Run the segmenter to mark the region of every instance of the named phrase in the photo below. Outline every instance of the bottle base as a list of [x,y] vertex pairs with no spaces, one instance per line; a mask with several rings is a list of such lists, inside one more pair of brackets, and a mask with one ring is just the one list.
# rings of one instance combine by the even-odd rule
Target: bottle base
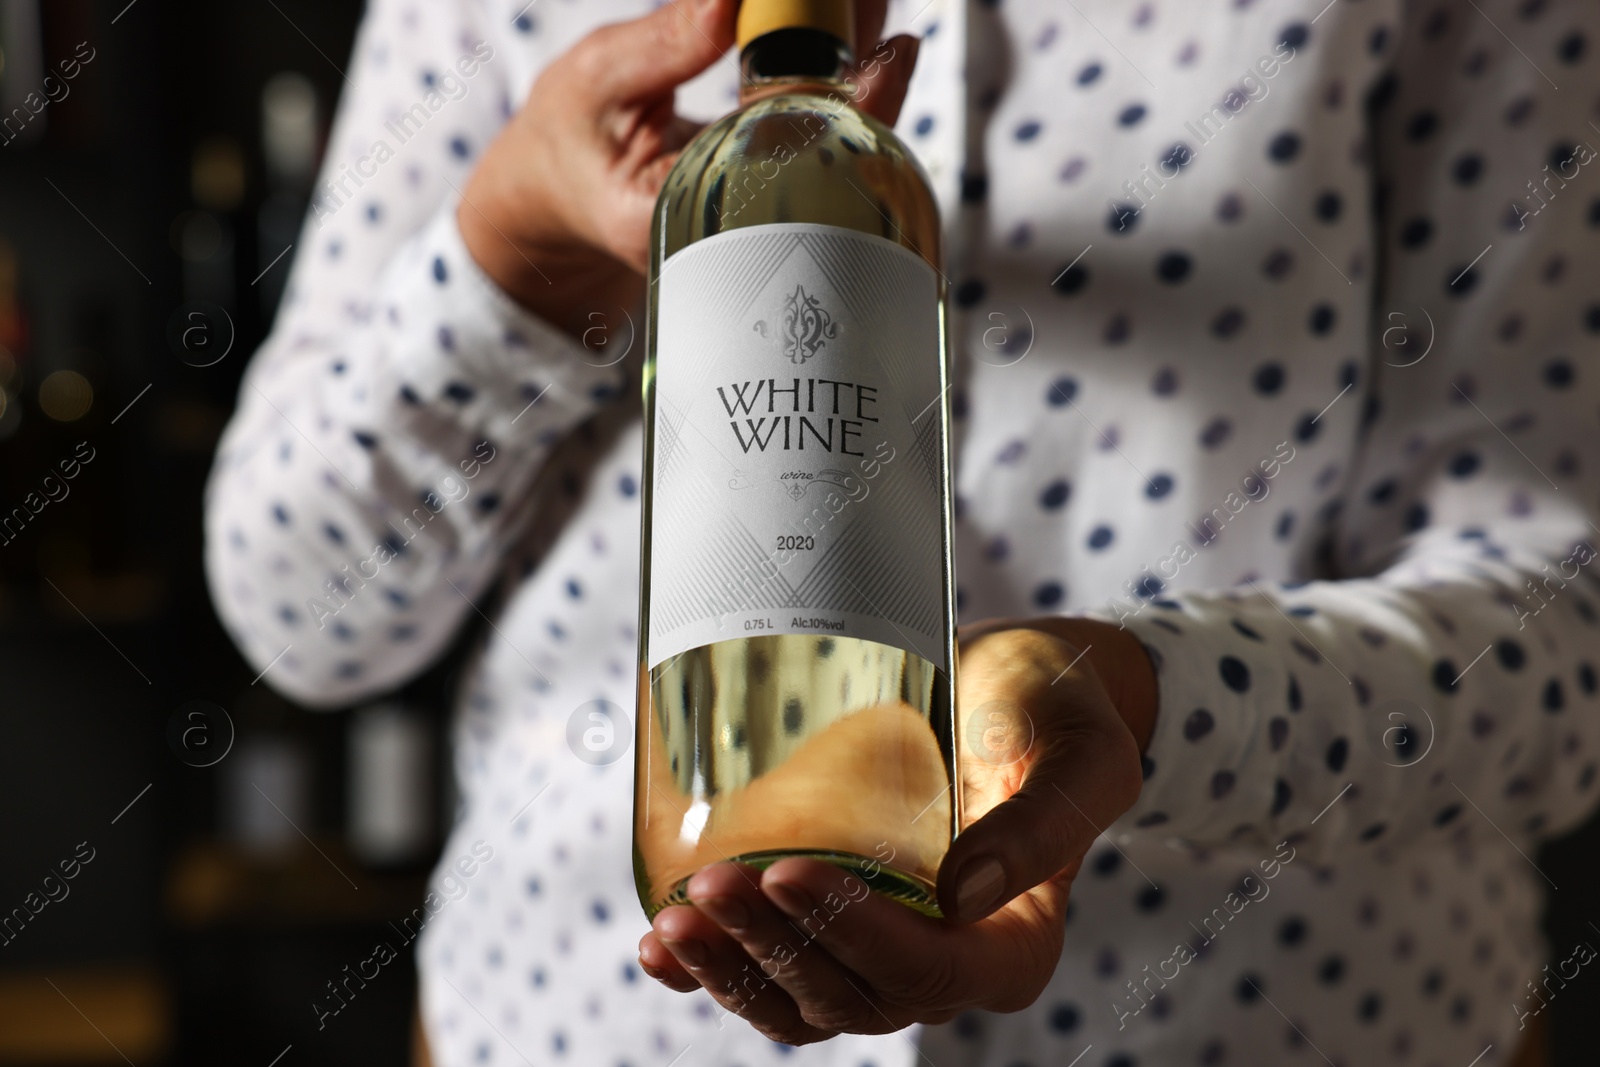
[[[924,879],[885,867],[881,861],[849,853],[820,850],[769,850],[731,857],[729,861],[763,870],[782,860],[790,858],[806,858],[829,863],[841,868],[858,878],[871,890],[898,902],[924,915],[934,918],[941,918],[935,887]],[[652,919],[664,908],[675,905],[691,905],[687,893],[687,884],[690,879],[686,877],[676,884],[665,898],[646,906],[647,918]]]

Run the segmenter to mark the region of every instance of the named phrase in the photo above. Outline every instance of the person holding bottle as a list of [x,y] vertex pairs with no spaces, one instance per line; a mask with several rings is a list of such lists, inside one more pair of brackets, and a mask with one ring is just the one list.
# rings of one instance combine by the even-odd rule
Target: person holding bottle
[[274,333],[252,364],[209,487],[207,564],[221,617],[266,681],[310,706],[340,707],[406,681],[480,618],[490,620],[464,678],[454,742],[463,803],[445,858],[480,839],[495,850],[466,897],[431,919],[419,948],[423,1019],[435,1063],[940,1064],[1397,1063],[1511,1063],[1540,1024],[1545,879],[1528,856],[1593,810],[1600,622],[1594,597],[1596,379],[1584,356],[1600,326],[1585,109],[1594,96],[1600,14],[1578,2],[1429,8],[1383,0],[1289,8],[1216,3],[856,3],[857,100],[916,152],[940,205],[950,293],[960,707],[1006,709],[1005,726],[1028,734],[1015,759],[963,761],[967,823],[937,871],[938,920],[859,889],[826,863],[707,867],[648,929],[632,905],[629,760],[568,749],[574,709],[633,705],[642,430],[636,392],[650,222],[661,183],[692,134],[735,104],[734,0],[416,6],[378,0],[366,15],[319,189]]

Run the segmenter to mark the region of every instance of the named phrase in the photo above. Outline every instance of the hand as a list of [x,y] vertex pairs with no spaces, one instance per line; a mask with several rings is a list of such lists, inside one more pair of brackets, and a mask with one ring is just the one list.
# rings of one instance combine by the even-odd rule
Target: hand
[[771,1039],[798,1046],[845,1033],[883,1033],[919,1023],[942,1023],[966,1008],[1017,1011],[1034,1002],[1058,965],[1070,884],[1093,840],[1137,799],[1141,781],[1140,756],[1154,729],[1157,684],[1146,653],[1131,633],[1090,619],[1049,618],[982,623],[961,633],[958,705],[966,717],[977,712],[1021,743],[999,760],[962,744],[960,763],[967,823],[941,864],[937,894],[947,921],[933,920],[866,890],[860,879],[818,860],[786,859],[764,872],[724,863],[701,871],[687,885],[693,905],[665,908],[640,943],[640,962],[651,976],[679,992],[702,988]]
[[[724,56],[733,43],[737,0],[670,0],[648,16],[605,26],[589,34],[543,70],[524,104],[488,148],[464,190],[457,217],[466,246],[484,271],[514,299],[560,328],[577,334],[589,323],[572,315],[579,306],[634,306],[642,295],[653,209],[662,184],[682,149],[702,127],[674,113],[675,90]],[[858,65],[856,98],[862,108],[887,124],[895,123],[915,59],[917,39],[904,36],[886,42]],[[857,0],[858,41],[874,41],[881,30],[887,0]]]

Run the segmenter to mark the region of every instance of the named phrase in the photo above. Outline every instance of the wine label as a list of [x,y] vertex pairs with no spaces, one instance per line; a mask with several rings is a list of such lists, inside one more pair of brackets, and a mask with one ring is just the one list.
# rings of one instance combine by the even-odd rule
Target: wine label
[[943,526],[945,451],[937,274],[924,259],[885,239],[842,228],[810,224],[774,224],[728,231],[688,246],[667,260],[658,279],[647,662],[651,668],[682,652],[721,640],[765,634],[838,635],[878,641],[947,667]]

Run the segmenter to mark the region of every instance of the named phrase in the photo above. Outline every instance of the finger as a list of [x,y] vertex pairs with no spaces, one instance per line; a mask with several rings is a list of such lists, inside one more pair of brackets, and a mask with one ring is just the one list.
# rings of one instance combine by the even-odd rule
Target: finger
[[854,5],[855,23],[855,39],[852,45],[858,55],[866,48],[868,42],[878,41],[881,36],[887,13],[888,0],[856,0]]
[[634,172],[640,198],[647,212],[651,211],[665,179],[677,161],[683,149],[706,125],[669,113],[657,124],[641,127],[637,136],[629,143],[623,169]]
[[890,127],[895,125],[908,90],[920,45],[920,39],[909,35],[899,35],[881,43],[858,63],[850,80],[857,86],[853,102],[859,108]]
[[657,915],[652,927],[658,938],[684,968],[723,1008],[740,1016],[770,1039],[793,1045],[813,1043],[835,1036],[834,1032],[817,1029],[806,1023],[794,1002],[782,988],[764,977],[744,949],[709,917],[693,907],[677,906],[664,909]]
[[653,929],[642,937],[639,946],[639,960],[641,968],[649,977],[678,992],[691,992],[700,988],[699,982],[693,977],[661,942]]
[[[812,943],[817,931],[810,920],[793,920],[775,905],[740,869],[724,863],[697,873],[687,885],[689,897],[701,911],[715,920],[755,961],[760,975],[782,987],[798,1007],[801,1017],[816,1028],[833,1032],[882,1033],[896,1028],[871,1001],[859,978],[855,979],[824,950]],[[856,879],[857,891],[864,896],[867,888]]]
[[1082,650],[1050,634],[1025,629],[988,634],[963,645],[958,706],[974,710],[992,702],[1018,706],[1032,724],[1033,744],[1026,757],[1020,788],[959,834],[942,863],[939,875],[939,901],[946,916],[965,923],[984,917],[1016,895],[1047,881],[1082,856],[1094,839],[1137,798],[1139,746],[1092,672],[1074,668]]
[[1061,950],[1061,927],[1050,911],[1026,902],[978,925],[958,926],[933,920],[877,893],[863,893],[860,880],[827,864],[797,859],[774,864],[763,876],[763,890],[787,915],[813,930],[816,943],[872,992],[884,1014],[883,1021],[899,1025],[907,1021],[940,1022],[968,1005],[1012,1011],[1031,1003],[1054,970]]
[[662,152],[671,154],[675,161],[677,152],[688,145],[708,124],[684,118],[675,114],[662,128],[660,134],[660,147]]
[[604,26],[584,39],[576,49],[601,96],[615,104],[667,93],[701,73],[725,54],[733,44],[737,0],[669,0],[646,17]]

